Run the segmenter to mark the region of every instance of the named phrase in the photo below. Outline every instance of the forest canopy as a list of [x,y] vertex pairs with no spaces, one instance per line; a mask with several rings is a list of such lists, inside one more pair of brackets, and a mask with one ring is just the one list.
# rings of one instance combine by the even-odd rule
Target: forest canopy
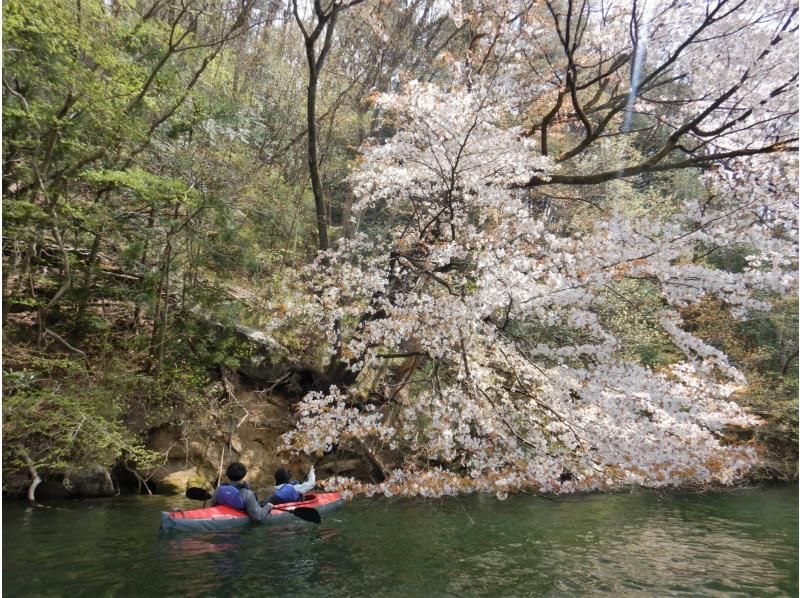
[[286,368],[309,367],[316,377],[291,407],[295,425],[282,438],[287,451],[317,459],[344,449],[365,455],[377,472],[372,480],[332,476],[326,484],[348,490],[436,496],[459,492],[574,491],[644,486],[729,484],[774,461],[777,447],[797,440],[797,4],[754,0],[662,1],[218,0],[10,1],[4,3],[3,161],[4,465],[12,470],[60,472],[81,463],[122,461],[144,472],[164,457],[146,446],[148,425],[171,418],[187,428],[220,409],[216,393],[231,394],[226,375],[246,356],[232,339],[220,339],[208,322],[254,325],[287,349]]

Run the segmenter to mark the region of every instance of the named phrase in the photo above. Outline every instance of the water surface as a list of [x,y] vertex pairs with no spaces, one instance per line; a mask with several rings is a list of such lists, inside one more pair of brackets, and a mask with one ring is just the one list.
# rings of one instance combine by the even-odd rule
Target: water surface
[[514,496],[505,501],[479,496],[433,501],[382,498],[358,499],[323,517],[323,525],[257,526],[229,533],[164,535],[158,532],[159,510],[198,506],[180,497],[140,497],[49,503],[51,508],[30,508],[23,502],[3,501],[3,596],[494,596],[668,595],[679,596],[798,596],[798,489],[797,484],[702,494],[640,492],[575,496],[552,500],[533,496]]

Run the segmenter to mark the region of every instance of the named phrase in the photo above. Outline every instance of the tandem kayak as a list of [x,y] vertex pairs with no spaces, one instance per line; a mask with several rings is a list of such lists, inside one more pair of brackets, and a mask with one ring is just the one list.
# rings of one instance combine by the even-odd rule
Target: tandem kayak
[[[201,509],[165,511],[161,511],[161,530],[166,532],[181,531],[215,531],[231,529],[250,525],[251,521],[245,512],[233,508],[226,505],[218,505]],[[303,501],[279,504],[280,511],[275,508],[261,524],[285,524],[298,519],[288,511],[298,507],[312,508],[322,514],[332,511],[341,506],[344,500],[338,492],[327,493],[307,493]]]

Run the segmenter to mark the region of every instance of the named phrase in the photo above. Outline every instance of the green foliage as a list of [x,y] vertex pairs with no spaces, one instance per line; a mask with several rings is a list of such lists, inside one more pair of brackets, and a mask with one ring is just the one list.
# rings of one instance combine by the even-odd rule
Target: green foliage
[[726,247],[709,249],[708,254],[704,257],[704,261],[715,268],[729,272],[736,273],[742,273],[747,266],[746,256],[752,253],[752,249],[746,246],[740,246],[738,247]]
[[82,179],[96,186],[102,186],[106,184],[129,189],[148,204],[167,202],[171,200],[186,198],[191,192],[182,181],[149,173],[137,166],[122,171],[114,170],[88,170],[82,174]]
[[[26,465],[21,456],[28,453],[37,469],[47,472],[56,472],[91,463],[113,464],[123,454],[143,468],[150,467],[159,461],[160,455],[144,447],[142,438],[127,429],[122,420],[126,405],[125,395],[119,393],[123,385],[130,393],[131,387],[108,378],[100,383],[91,383],[89,372],[70,360],[41,358],[34,363],[43,369],[4,372],[3,429],[3,461],[5,467],[18,468]],[[53,385],[54,377],[60,382]]]
[[624,354],[629,359],[653,367],[671,364],[681,359],[682,355],[656,321],[656,315],[662,307],[661,297],[653,281],[623,278],[608,288],[603,304],[596,308],[605,325],[621,342]]
[[40,473],[62,473],[73,468],[95,463],[111,466],[122,457],[142,470],[161,465],[164,455],[146,448],[147,431],[166,422],[204,420],[215,397],[206,367],[189,356],[180,361],[172,361],[157,378],[137,368],[136,352],[129,350],[126,355],[104,353],[96,359],[103,364],[102,369],[88,369],[84,363],[73,357],[56,357],[26,350],[21,346],[7,354],[3,380],[4,390],[3,413],[3,464],[10,472],[28,466],[24,456],[29,456]]
[[798,444],[798,398],[800,389],[798,383],[798,297],[794,296],[772,297],[773,309],[767,312],[755,313],[743,321],[734,321],[718,302],[709,300],[684,314],[694,333],[723,350],[746,376],[749,383],[737,399],[765,419],[765,424],[758,429],[757,436],[764,444],[767,475],[793,479],[797,478]]

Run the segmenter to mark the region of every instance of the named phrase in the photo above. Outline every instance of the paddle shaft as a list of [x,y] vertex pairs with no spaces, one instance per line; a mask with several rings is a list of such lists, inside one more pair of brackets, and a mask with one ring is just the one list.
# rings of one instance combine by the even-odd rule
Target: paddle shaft
[[295,516],[304,520],[319,524],[321,521],[321,517],[316,509],[309,507],[294,507],[290,509],[282,509],[282,508],[273,506],[273,510],[287,512]]

